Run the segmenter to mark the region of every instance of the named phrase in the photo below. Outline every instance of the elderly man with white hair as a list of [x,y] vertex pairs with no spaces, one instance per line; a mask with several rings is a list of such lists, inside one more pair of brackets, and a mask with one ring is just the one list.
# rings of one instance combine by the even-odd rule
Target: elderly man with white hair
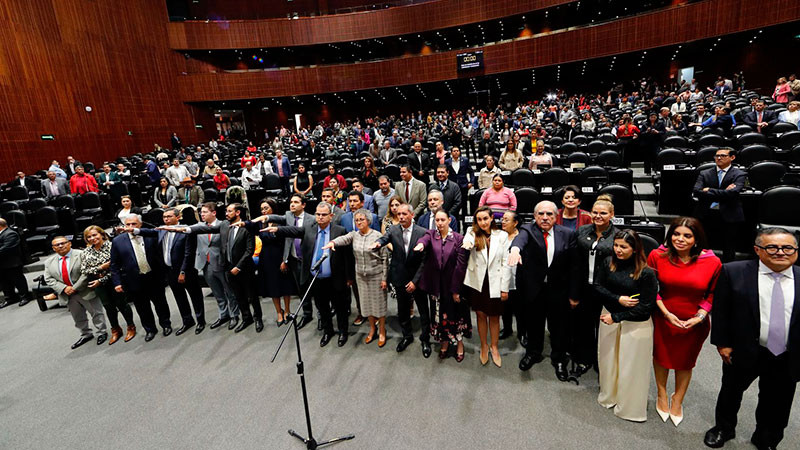
[[567,361],[569,311],[576,306],[581,284],[579,280],[579,265],[577,261],[577,244],[575,232],[556,223],[557,206],[551,201],[541,201],[534,208],[535,223],[523,225],[510,247],[509,265],[521,264],[517,273],[517,287],[528,302],[525,308],[527,320],[528,344],[525,355],[519,363],[520,370],[527,371],[534,364],[541,361],[544,341],[545,321],[550,332],[551,350],[551,361],[558,379],[565,382],[568,378]]

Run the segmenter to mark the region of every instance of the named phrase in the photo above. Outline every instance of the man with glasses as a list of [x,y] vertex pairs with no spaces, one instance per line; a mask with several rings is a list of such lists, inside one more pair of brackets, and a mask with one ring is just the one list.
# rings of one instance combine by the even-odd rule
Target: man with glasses
[[723,262],[729,262],[735,259],[735,247],[741,226],[744,221],[744,215],[739,195],[744,186],[746,179],[746,174],[742,170],[731,166],[736,157],[732,148],[724,147],[717,150],[715,157],[716,167],[705,170],[699,173],[693,189],[694,196],[699,200],[696,207],[695,216],[700,219],[712,240],[717,237],[717,243],[712,242],[712,246],[723,250]]
[[756,427],[749,441],[759,449],[775,449],[782,440],[789,418],[797,383],[800,379],[800,321],[795,320],[800,306],[800,292],[798,285],[800,270],[794,265],[797,261],[797,238],[784,228],[770,227],[759,231],[755,241],[755,251],[759,260],[739,261],[723,265],[714,296],[711,343],[716,345],[722,361],[722,382],[715,409],[715,426],[705,434],[704,445],[713,448],[723,447],[726,441],[735,437],[737,418],[743,394],[755,379],[759,378],[758,402],[755,413]]
[[535,223],[523,225],[512,243],[508,262],[510,266],[520,265],[517,271],[517,288],[520,289],[528,303],[524,307],[528,333],[528,343],[525,355],[519,363],[520,370],[527,371],[536,363],[542,361],[545,322],[550,333],[551,348],[551,362],[560,381],[567,381],[569,376],[567,370],[568,322],[571,309],[577,306],[581,286],[580,279],[576,236],[573,230],[556,224],[557,206],[551,201],[542,201],[536,205],[534,211]]

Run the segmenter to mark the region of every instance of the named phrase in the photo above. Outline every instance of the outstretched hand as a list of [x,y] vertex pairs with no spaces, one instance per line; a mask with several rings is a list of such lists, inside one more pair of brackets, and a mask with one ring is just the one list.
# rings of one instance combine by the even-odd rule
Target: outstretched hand
[[424,246],[423,243],[418,243],[414,248],[413,250],[417,252],[420,252],[424,250]]

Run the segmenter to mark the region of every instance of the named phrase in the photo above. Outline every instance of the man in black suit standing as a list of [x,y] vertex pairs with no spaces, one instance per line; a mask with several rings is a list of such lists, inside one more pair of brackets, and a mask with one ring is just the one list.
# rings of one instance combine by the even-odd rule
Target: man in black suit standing
[[455,146],[451,148],[451,157],[445,160],[445,164],[448,170],[449,179],[457,184],[460,190],[462,200],[459,211],[455,216],[462,217],[467,215],[468,193],[469,189],[476,183],[476,177],[468,158],[466,156],[462,156],[459,148]]
[[171,145],[173,150],[176,150],[182,147],[182,143],[180,139],[177,135],[174,131],[171,137]]
[[154,305],[165,337],[172,333],[170,318],[170,312],[165,295],[164,265],[157,237],[139,235],[138,230],[142,225],[141,217],[137,214],[131,214],[125,218],[125,226],[122,233],[113,239],[111,251],[111,271],[112,281],[116,292],[125,293],[132,298],[138,314],[146,332],[145,341],[150,342],[157,333],[153,311],[150,304]]
[[755,102],[755,110],[747,113],[744,117],[744,122],[755,130],[760,133],[767,133],[770,131],[771,127],[778,123],[778,119],[777,114],[773,111],[765,109],[765,103],[762,99]]
[[758,404],[755,412],[756,428],[750,440],[758,449],[775,449],[782,439],[789,418],[797,383],[800,378],[800,268],[796,267],[798,243],[796,237],[785,229],[774,227],[760,230],[755,241],[755,251],[759,260],[739,261],[723,265],[714,295],[711,343],[716,345],[723,362],[722,383],[715,410],[715,426],[706,433],[704,443],[711,448],[721,448],[727,440],[734,438],[738,412],[743,394],[755,379],[759,378]]
[[[273,227],[268,229],[278,237],[301,239],[302,272],[317,276],[310,293],[318,309],[323,330],[320,347],[325,347],[334,335],[331,305],[335,309],[339,334],[337,345],[342,348],[348,340],[349,299],[347,295],[346,280],[354,278],[346,272],[350,266],[347,251],[333,252],[322,248],[332,240],[346,234],[345,228],[332,223],[333,215],[331,204],[324,202],[318,203],[315,214],[316,222],[309,226],[305,226],[305,219],[302,227],[293,226]],[[328,255],[313,274],[311,270],[325,256]],[[269,216],[270,220],[281,216]]]
[[542,201],[536,205],[534,211],[535,223],[524,225],[512,243],[509,259],[509,265],[521,265],[517,273],[517,287],[522,290],[523,298],[529,299],[525,316],[527,317],[528,343],[525,355],[519,363],[520,370],[527,371],[536,363],[542,360],[545,322],[550,333],[551,347],[551,361],[558,379],[565,382],[568,378],[567,364],[568,324],[570,310],[578,305],[578,299],[580,288],[577,258],[577,246],[575,233],[568,228],[555,224],[557,209],[556,205],[549,201]]
[[402,204],[398,209],[398,216],[400,224],[389,227],[386,232],[375,244],[375,249],[392,243],[392,256],[389,271],[389,282],[393,284],[397,294],[399,319],[403,332],[403,337],[396,348],[397,352],[403,352],[413,341],[410,312],[412,306],[415,302],[420,315],[421,327],[421,333],[420,337],[423,355],[426,359],[431,355],[430,337],[430,323],[429,308],[426,294],[417,288],[424,268],[424,261],[418,252],[412,252],[418,241],[426,233],[426,229],[413,223],[414,213],[410,205]]
[[29,193],[40,191],[41,181],[30,177],[27,177],[25,173],[21,171],[17,172],[17,178],[12,182],[8,184],[11,186],[21,186],[26,188]]
[[407,163],[412,172],[413,177],[424,182],[422,183],[427,183],[429,180],[429,175],[428,171],[429,165],[429,156],[421,150],[423,150],[422,142],[416,142],[413,146],[413,152],[408,155]]
[[[178,306],[183,322],[182,326],[174,331],[177,337],[196,325],[195,334],[200,334],[205,327],[204,306],[203,294],[199,282],[198,273],[194,267],[194,261],[197,248],[197,237],[193,235],[171,233],[164,230],[138,229],[137,233],[142,236],[148,236],[157,238],[163,255],[163,259],[166,269],[166,278]],[[173,226],[178,225],[180,214],[176,208],[167,208],[162,215],[165,226]],[[191,299],[191,307],[187,296],[187,290]],[[193,307],[197,322],[192,315],[192,307]]]
[[694,216],[702,221],[704,226],[711,236],[716,236],[722,240],[721,245],[723,252],[723,262],[733,261],[735,257],[735,247],[741,226],[744,221],[744,215],[739,195],[745,184],[747,174],[731,165],[736,156],[732,148],[724,147],[717,150],[715,156],[716,167],[700,172],[693,189],[693,194],[699,199]]
[[435,176],[436,180],[429,184],[428,191],[438,190],[442,193],[443,199],[443,203],[442,207],[452,216],[458,216],[463,200],[459,186],[453,181],[448,178],[448,170],[446,165],[439,165],[436,169]]
[[32,294],[29,290],[27,280],[23,273],[24,262],[21,247],[20,235],[15,231],[9,228],[6,220],[0,218],[0,283],[5,297],[0,305],[0,309],[18,301],[21,307],[32,300]]

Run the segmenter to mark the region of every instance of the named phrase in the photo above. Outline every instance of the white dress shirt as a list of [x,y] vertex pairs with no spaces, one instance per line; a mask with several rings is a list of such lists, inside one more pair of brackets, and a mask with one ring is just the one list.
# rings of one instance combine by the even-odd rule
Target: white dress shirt
[[454,173],[458,173],[460,169],[460,159],[453,159],[451,163],[451,167],[453,168]]
[[174,234],[170,232],[167,232],[162,242],[164,259],[165,265],[168,267],[172,267],[171,256],[171,251],[172,243],[174,240]]
[[245,189],[250,189],[258,186],[262,178],[260,173],[254,166],[250,170],[242,169],[241,181]]
[[[766,347],[768,340],[772,299],[772,293],[775,281],[772,275],[774,272],[761,262],[759,262],[758,279],[758,285],[760,326],[759,341],[760,345]],[[785,342],[788,342],[788,337],[790,329],[790,322],[795,298],[794,279],[792,266],[779,273],[783,275],[780,279],[780,286],[783,291],[784,301],[785,331]]]
[[402,227],[402,235],[404,244],[404,248],[407,255],[408,254],[409,250],[411,234],[412,229],[413,225],[412,225],[408,227]]

